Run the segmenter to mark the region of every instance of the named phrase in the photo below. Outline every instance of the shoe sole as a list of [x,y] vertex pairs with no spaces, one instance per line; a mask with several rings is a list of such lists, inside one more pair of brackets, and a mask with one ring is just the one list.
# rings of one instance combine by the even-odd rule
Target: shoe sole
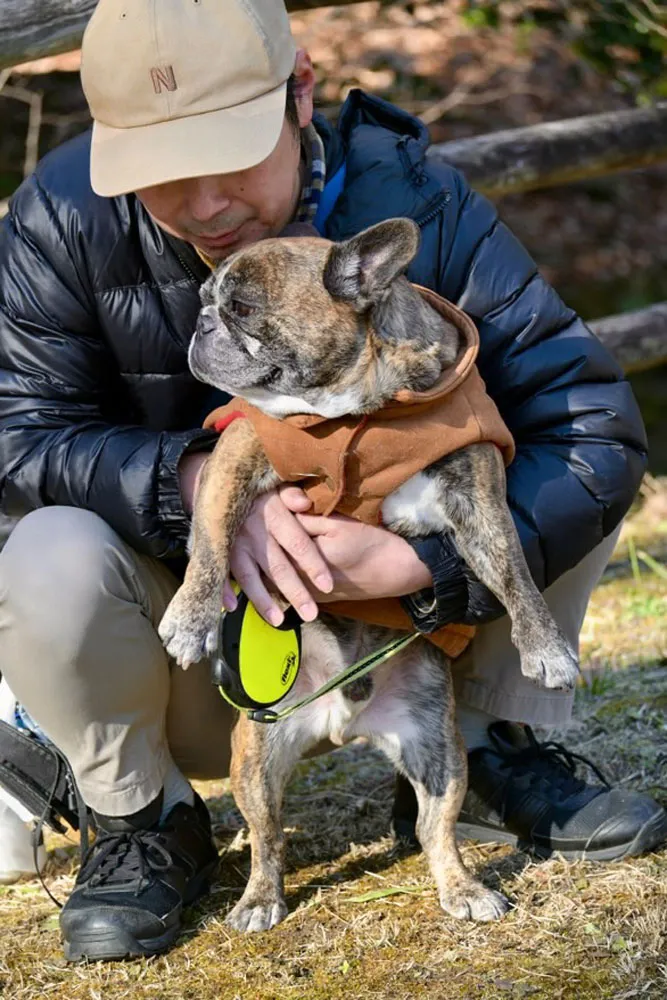
[[498,843],[509,844],[543,859],[558,855],[570,860],[612,861],[640,855],[656,848],[667,841],[667,812],[661,811],[649,819],[630,842],[599,849],[577,849],[537,844],[528,842],[509,832],[461,821],[456,824],[457,833],[460,838],[473,840],[484,843]]
[[[69,962],[122,960],[159,954],[167,950],[180,935],[182,910],[175,913],[175,924],[158,937],[143,940],[135,938],[126,930],[120,926],[97,931],[89,934],[81,933],[63,941],[64,958]],[[218,863],[217,859],[202,870],[191,882],[183,902],[183,906],[190,905],[206,892],[211,877]]]
[[63,942],[64,957],[69,962],[122,960],[140,957],[147,957],[161,953],[169,948],[179,935],[181,928],[180,913],[179,918],[174,927],[159,937],[143,941],[134,937],[120,928],[111,928],[107,931],[88,935],[82,934],[71,940]]

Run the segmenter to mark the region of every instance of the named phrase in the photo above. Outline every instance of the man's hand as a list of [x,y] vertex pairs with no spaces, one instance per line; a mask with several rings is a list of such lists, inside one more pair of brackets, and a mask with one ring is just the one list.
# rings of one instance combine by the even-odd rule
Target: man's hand
[[297,515],[298,521],[313,539],[332,572],[334,583],[333,589],[326,593],[314,591],[314,596],[319,603],[341,600],[362,600],[402,596],[432,585],[432,576],[406,540],[381,527],[366,524],[344,516],[335,514],[328,517]]
[[306,622],[317,617],[317,602],[347,599],[352,600],[399,596],[429,586],[432,582],[429,571],[406,541],[384,529],[367,525],[342,516],[321,517],[306,514],[311,503],[303,492],[295,487],[285,486],[256,500],[232,547],[231,568],[235,579],[262,616],[273,625],[281,624],[284,615],[261,577],[265,577]]
[[283,500],[292,493],[292,506],[306,511],[311,503],[301,490],[285,487],[259,497],[254,503],[232,546],[230,564],[234,578],[260,614],[273,625],[279,625],[283,619],[283,613],[271,594],[263,577],[295,608],[304,621],[312,621],[317,617],[318,609],[309,587],[319,593],[326,593],[333,588],[333,577],[318,547]]

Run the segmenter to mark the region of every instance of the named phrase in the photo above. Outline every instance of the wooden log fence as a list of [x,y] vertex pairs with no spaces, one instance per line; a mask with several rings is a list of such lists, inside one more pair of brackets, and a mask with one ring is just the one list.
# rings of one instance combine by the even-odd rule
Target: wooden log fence
[[[0,70],[27,61],[76,49],[79,47],[85,26],[97,4],[97,0],[0,0]],[[287,0],[286,7],[291,12],[313,9],[327,5],[321,0]],[[359,2],[361,0],[334,0],[336,7]]]
[[[460,169],[474,187],[492,197],[554,186],[625,170],[644,168],[667,160],[667,101],[651,107],[589,116],[509,130],[433,145],[428,152],[429,159],[451,163]],[[78,48],[84,28],[96,4],[96,0],[0,0],[0,86],[9,74],[7,68],[26,61]],[[667,301],[636,311],[592,321],[590,327],[612,352],[627,373],[667,363]],[[323,0],[285,0],[290,12],[325,6]],[[356,0],[333,0],[336,6],[360,2]]]
[[667,364],[667,301],[637,310],[591,321],[588,324],[595,334],[610,351],[626,373],[630,374]]
[[428,158],[453,164],[460,169],[475,188],[493,198],[508,194],[555,186],[621,171],[648,167],[667,160],[667,101],[651,107],[577,117],[565,120],[512,129],[434,145],[429,149]]

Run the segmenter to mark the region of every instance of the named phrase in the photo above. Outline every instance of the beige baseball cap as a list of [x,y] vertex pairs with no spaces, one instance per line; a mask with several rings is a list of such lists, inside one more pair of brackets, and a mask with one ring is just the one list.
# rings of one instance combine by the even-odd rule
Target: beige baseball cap
[[251,167],[265,159],[278,143],[285,112],[286,82],[295,65],[296,49],[283,0],[100,0],[85,32],[82,45],[82,83],[94,121],[91,154],[91,184],[97,195],[114,196],[176,179],[232,172]]

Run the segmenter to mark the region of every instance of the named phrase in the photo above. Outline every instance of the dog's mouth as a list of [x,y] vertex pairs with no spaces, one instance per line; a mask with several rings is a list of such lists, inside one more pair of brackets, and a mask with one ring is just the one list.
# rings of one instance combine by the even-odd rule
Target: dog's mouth
[[240,348],[232,343],[228,344],[223,355],[219,356],[215,350],[209,348],[211,338],[196,332],[190,344],[188,355],[188,362],[191,372],[199,381],[236,395],[242,395],[255,389],[265,389],[270,390],[283,374],[284,368],[280,364],[261,365]]

